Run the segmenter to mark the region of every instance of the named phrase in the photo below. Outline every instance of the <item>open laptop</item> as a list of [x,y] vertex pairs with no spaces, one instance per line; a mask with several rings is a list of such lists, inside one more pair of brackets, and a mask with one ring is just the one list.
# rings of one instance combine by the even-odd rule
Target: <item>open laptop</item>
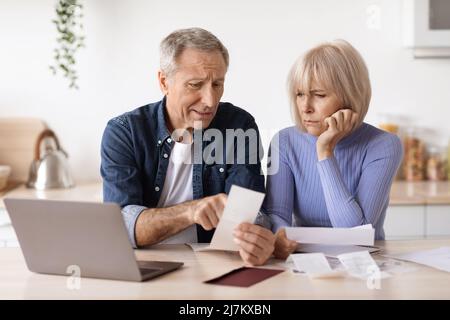
[[20,199],[4,199],[5,204],[29,270],[38,273],[66,275],[72,275],[73,270],[80,270],[80,277],[86,277],[133,281],[142,281],[153,278],[176,269],[182,266],[183,262],[149,261],[137,261],[126,230],[120,207],[112,203],[99,203]]

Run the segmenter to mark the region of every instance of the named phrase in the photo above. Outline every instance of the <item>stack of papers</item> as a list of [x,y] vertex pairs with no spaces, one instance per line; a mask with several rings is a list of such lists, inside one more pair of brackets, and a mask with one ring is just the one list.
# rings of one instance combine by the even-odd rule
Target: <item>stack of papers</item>
[[372,253],[380,251],[380,248],[369,246],[344,245],[333,245],[311,244],[303,244],[299,243],[295,251],[295,252],[300,253],[314,253],[319,252],[323,253],[326,257],[333,258],[337,258],[338,255],[354,252],[362,251],[366,251]]
[[317,244],[340,245],[358,245],[373,246],[374,242],[374,230],[371,224],[351,228],[327,228],[305,227],[286,227],[286,234],[288,238],[303,244]]
[[296,252],[308,253],[315,253],[319,252],[330,258],[337,258],[338,255],[355,252],[364,251],[371,253],[381,250],[378,248],[373,246],[375,232],[371,224],[351,228],[326,228],[304,227],[290,227],[286,228],[286,234],[288,238],[299,243],[296,249]]

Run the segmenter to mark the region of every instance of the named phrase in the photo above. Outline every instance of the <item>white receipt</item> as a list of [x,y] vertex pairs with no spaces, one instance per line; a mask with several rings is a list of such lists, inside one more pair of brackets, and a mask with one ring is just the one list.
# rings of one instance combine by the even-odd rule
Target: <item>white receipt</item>
[[342,264],[350,275],[356,277],[364,279],[375,276],[383,277],[383,276],[377,264],[376,263],[367,251],[362,251],[358,252],[355,252],[338,255],[337,257]]
[[304,254],[291,254],[290,258],[293,262],[295,266],[295,270],[306,273],[309,277],[314,278],[324,278],[339,277],[345,274],[341,271],[337,270],[333,270],[330,266],[324,254],[322,253],[308,253]]
[[233,230],[241,223],[246,222],[253,223],[258,213],[264,199],[265,194],[234,185],[231,188],[223,214],[214,233],[212,240],[209,246],[202,248],[196,248],[196,251],[223,250],[228,251],[239,251],[239,247],[233,240]]

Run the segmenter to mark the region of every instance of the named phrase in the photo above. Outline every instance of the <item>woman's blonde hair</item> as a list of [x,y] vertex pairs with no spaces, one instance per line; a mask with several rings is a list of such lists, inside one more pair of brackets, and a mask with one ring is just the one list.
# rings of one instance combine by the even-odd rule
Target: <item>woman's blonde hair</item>
[[313,81],[324,87],[324,89],[333,93],[339,98],[344,107],[351,109],[359,115],[355,128],[361,125],[367,113],[371,97],[371,88],[368,70],[364,61],[360,54],[351,44],[344,40],[335,40],[335,41],[324,43],[310,50],[296,60],[289,73],[287,82],[292,114],[295,122],[297,126],[304,130],[296,102],[298,90],[309,94],[311,89],[311,85]]

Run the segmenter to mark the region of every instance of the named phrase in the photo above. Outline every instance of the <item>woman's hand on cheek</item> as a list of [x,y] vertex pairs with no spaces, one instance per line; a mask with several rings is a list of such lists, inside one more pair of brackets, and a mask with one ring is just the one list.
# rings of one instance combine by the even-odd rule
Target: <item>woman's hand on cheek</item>
[[349,109],[341,109],[336,112],[330,116],[324,119],[325,126],[327,127],[327,130],[322,133],[318,138],[316,145],[317,153],[319,161],[332,156],[335,147],[338,142],[344,137],[352,131],[356,123],[358,116],[356,113]]

